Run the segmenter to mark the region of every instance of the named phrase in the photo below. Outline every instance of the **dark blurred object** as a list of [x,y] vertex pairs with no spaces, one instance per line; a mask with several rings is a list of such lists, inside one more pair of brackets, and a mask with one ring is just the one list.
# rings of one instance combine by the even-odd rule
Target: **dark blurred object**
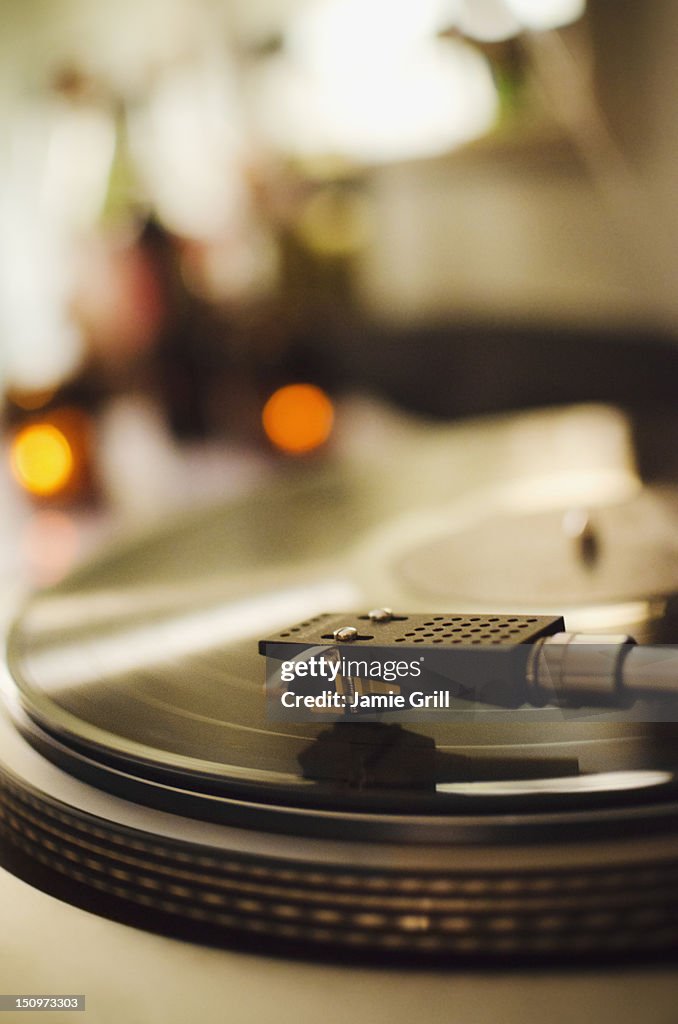
[[662,402],[673,407],[678,393],[678,349],[669,337],[658,333],[575,331],[555,326],[525,327],[496,324],[441,325],[423,327],[359,330],[342,355],[346,374],[355,383],[417,412],[444,418],[481,414],[489,412],[589,401],[606,401],[630,406],[653,407]]

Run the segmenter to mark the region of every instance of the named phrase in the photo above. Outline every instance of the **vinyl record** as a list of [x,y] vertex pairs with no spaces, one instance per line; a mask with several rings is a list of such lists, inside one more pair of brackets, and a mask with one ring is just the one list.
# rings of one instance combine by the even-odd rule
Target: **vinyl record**
[[[617,713],[600,714],[594,722],[552,722],[546,710],[534,709],[533,724],[508,722],[490,707],[460,705],[461,722],[428,722],[383,741],[380,729],[327,730],[313,724],[283,725],[267,721],[262,691],[264,670],[256,642],[274,629],[321,612],[386,604],[405,610],[564,610],[569,617],[595,612],[605,629],[625,627],[624,616],[643,614],[639,629],[650,629],[653,613],[664,623],[672,576],[678,579],[678,501],[672,492],[654,493],[643,487],[630,469],[622,418],[611,410],[587,409],[542,413],[432,431],[409,427],[375,460],[347,460],[319,470],[311,466],[239,502],[209,512],[120,549],[28,602],[9,639],[9,666],[38,744],[51,757],[117,791],[122,784],[115,771],[140,779],[143,799],[157,799],[150,781],[180,787],[196,814],[221,815],[214,798],[251,800],[270,825],[273,807],[326,808],[431,813],[463,804],[483,812],[504,802],[587,804],[609,794],[590,777],[624,771],[630,793],[641,788],[644,773],[671,769],[675,756],[672,729],[622,720]],[[600,552],[594,565],[580,557],[574,539],[558,529],[558,522],[587,498]],[[412,761],[412,779],[389,780],[388,759],[392,743]],[[366,750],[386,761],[366,785],[352,765]],[[585,431],[599,439],[599,450],[588,449],[585,466],[575,442]],[[538,437],[540,466],[517,463]],[[544,492],[558,498],[545,507]]]

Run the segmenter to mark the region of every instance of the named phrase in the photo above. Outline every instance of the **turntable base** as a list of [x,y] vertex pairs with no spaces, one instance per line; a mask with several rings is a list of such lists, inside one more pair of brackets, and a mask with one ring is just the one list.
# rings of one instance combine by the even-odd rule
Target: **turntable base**
[[[663,1024],[672,1019],[678,995],[678,976],[667,968],[606,968],[571,970],[438,971],[318,965],[206,948],[158,936],[113,922],[55,900],[0,869],[0,902],[3,907],[3,928],[0,937],[0,989],[4,992],[74,992],[86,994],[86,1019],[102,1024],[121,1021],[148,1024],[182,1024],[199,1014],[202,1024],[244,1024],[273,1019],[283,1024],[316,1024],[320,1014],[327,1024],[374,1024],[405,1024],[422,1018],[422,1004],[426,1005],[425,1020],[431,1024],[523,1024],[527,1018],[567,1024],[575,1020],[609,1024]],[[55,1011],[49,1018],[56,1024],[76,1024],[80,1017]]]

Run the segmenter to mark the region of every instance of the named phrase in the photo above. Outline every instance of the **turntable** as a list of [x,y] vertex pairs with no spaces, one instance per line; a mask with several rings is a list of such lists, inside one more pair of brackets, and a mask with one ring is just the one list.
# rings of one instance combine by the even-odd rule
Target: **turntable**
[[[412,722],[273,722],[267,718],[258,641],[322,614],[388,605],[404,613],[522,621],[564,615],[568,629],[590,634],[628,633],[645,643],[676,643],[675,582],[678,578],[678,492],[669,482],[646,479],[637,457],[638,421],[610,406],[587,405],[436,426],[401,419],[363,453],[352,451],[321,469],[309,465],[243,501],[192,516],[121,546],[25,603],[10,632],[4,677],[0,782],[2,883],[8,898],[20,886],[52,941],[71,926],[79,952],[70,965],[57,949],[51,966],[37,971],[41,986],[54,981],[54,963],[65,967],[71,991],[82,991],[76,962],[124,1015],[126,983],[145,1004],[149,1021],[189,1012],[187,988],[170,979],[156,1004],[128,974],[137,949],[153,978],[166,963],[190,962],[193,981],[215,995],[240,972],[246,1020],[290,996],[292,968],[296,998],[275,1016],[299,1022],[315,1013],[297,994],[334,984],[343,1004],[324,1013],[330,1019],[368,1019],[352,980],[358,977],[390,1021],[415,1013],[423,976],[447,1021],[452,997],[471,1020],[473,979],[484,979],[490,1019],[521,1020],[520,973],[539,966],[537,990],[561,967],[600,967],[594,978],[571,973],[557,983],[599,1019],[636,1020],[651,988],[658,1006],[678,991],[671,973],[645,974],[638,965],[672,957],[678,945],[678,724],[607,707],[594,715],[554,717],[548,705],[514,719],[488,705],[467,703],[468,716]],[[15,955],[29,928],[12,909],[3,989],[31,976]],[[95,968],[87,944],[98,936],[123,973]],[[466,966],[500,973],[459,975]],[[396,962],[407,971],[398,977],[385,969]],[[191,940],[191,947],[170,942],[167,935]],[[256,991],[266,963],[266,993]],[[626,964],[623,983],[613,965]]]

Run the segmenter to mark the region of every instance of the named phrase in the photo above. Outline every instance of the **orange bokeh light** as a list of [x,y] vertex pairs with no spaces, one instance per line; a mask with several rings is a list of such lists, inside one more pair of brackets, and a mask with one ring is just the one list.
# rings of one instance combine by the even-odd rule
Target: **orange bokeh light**
[[334,419],[334,409],[331,401],[324,391],[312,384],[291,384],[280,388],[269,398],[264,407],[262,415],[262,421],[265,433],[272,444],[286,453],[299,454],[310,452],[326,442],[331,433]]
[[75,462],[71,446],[64,433],[51,423],[34,423],[22,429],[13,440],[11,448],[11,465],[14,476],[20,485],[31,494],[41,497],[50,497],[59,493],[68,487],[72,480],[75,468]]

